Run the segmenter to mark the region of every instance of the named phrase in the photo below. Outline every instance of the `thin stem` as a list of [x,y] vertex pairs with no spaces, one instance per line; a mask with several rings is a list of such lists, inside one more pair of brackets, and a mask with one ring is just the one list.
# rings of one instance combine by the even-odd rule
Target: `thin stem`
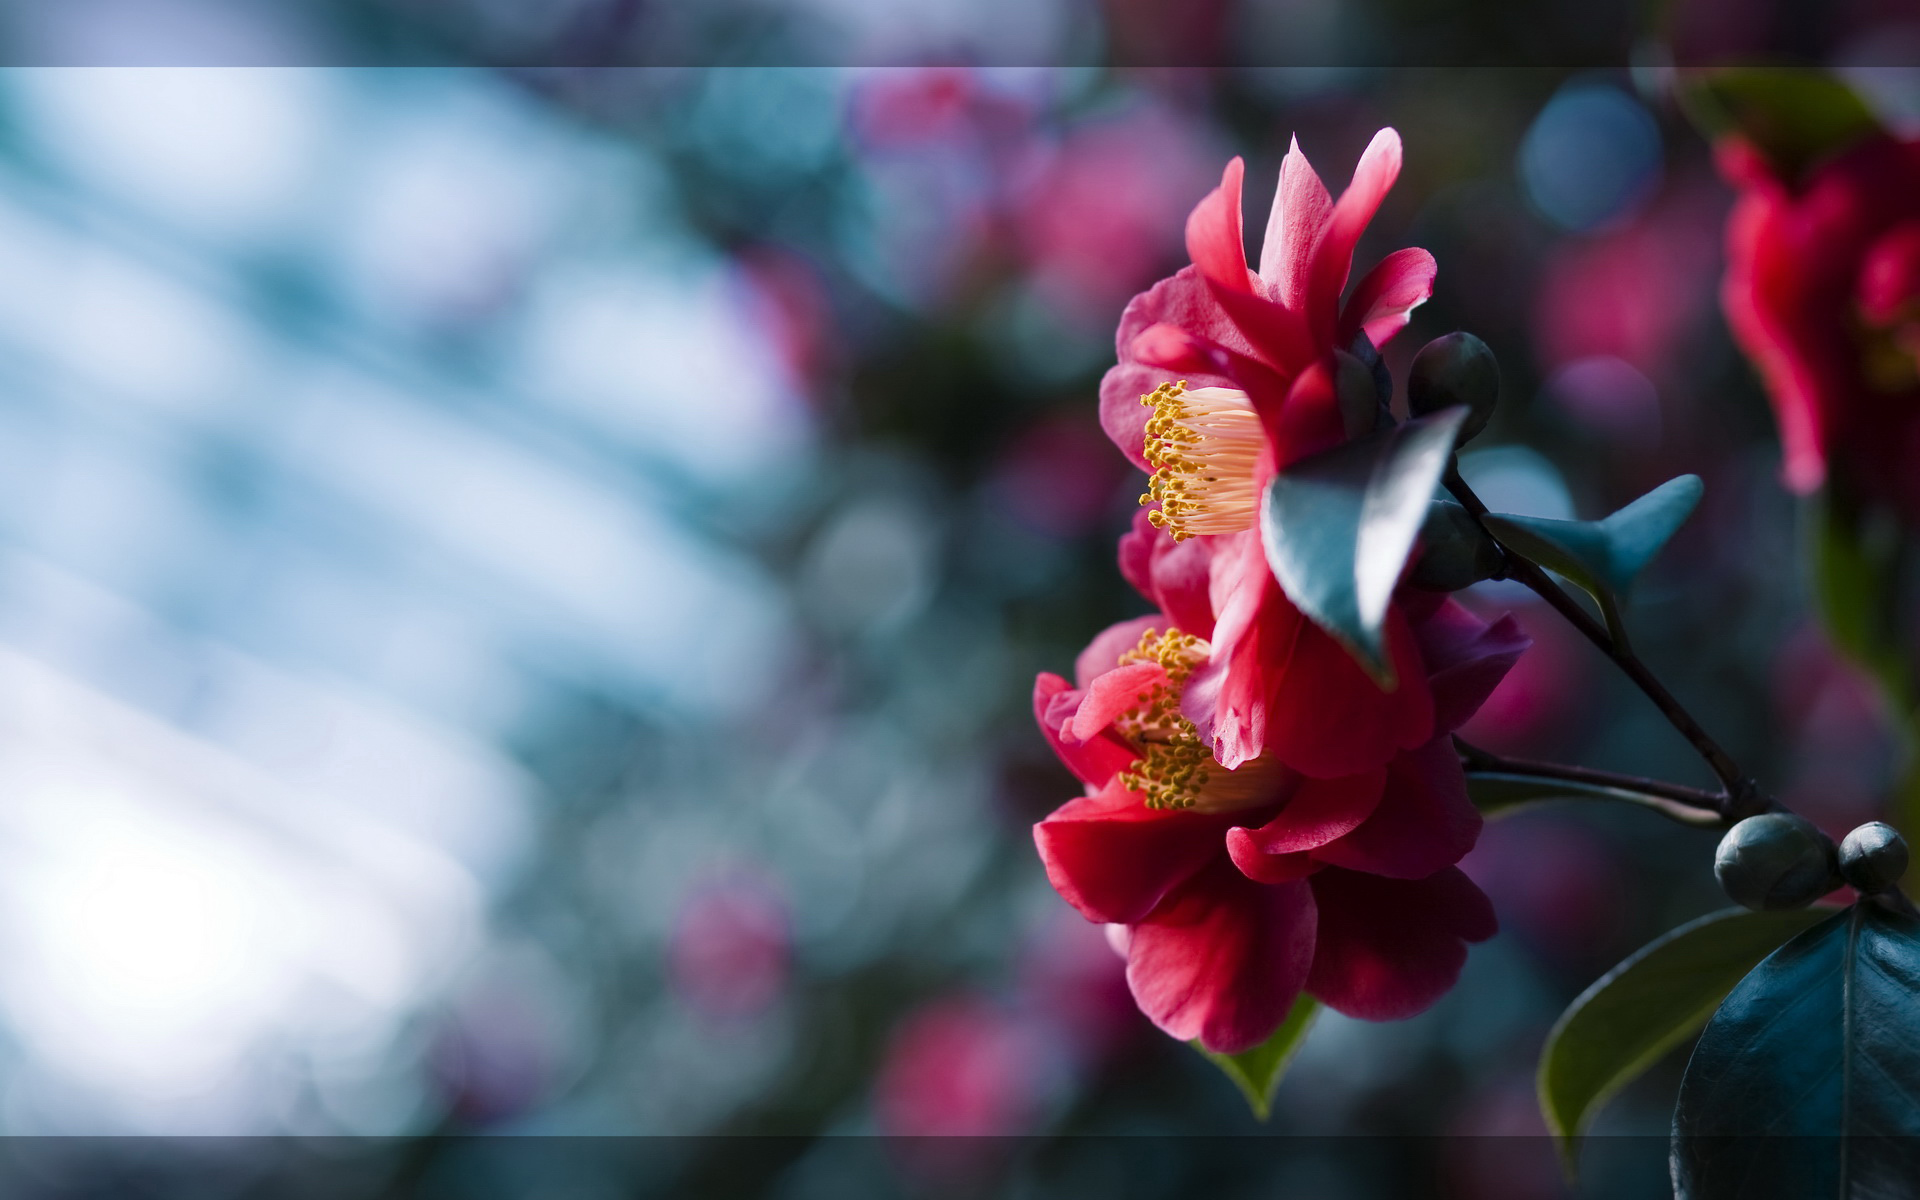
[[1645,806],[1687,825],[1704,828],[1722,828],[1728,823],[1721,810],[1724,796],[1720,793],[1655,779],[1567,764],[1506,757],[1488,752],[1455,737],[1455,743],[1464,770],[1471,776],[1495,775],[1576,784],[1589,789],[1603,789],[1618,794],[1615,798]]
[[[1774,802],[1760,795],[1755,784],[1629,647],[1616,642],[1609,632],[1539,566],[1501,547],[1506,557],[1506,576],[1534,591],[1621,668],[1703,758],[1724,787],[1712,807],[1723,816],[1745,816],[1775,807]],[[1457,465],[1450,465],[1444,480],[1446,488],[1478,519],[1490,512],[1458,472]]]

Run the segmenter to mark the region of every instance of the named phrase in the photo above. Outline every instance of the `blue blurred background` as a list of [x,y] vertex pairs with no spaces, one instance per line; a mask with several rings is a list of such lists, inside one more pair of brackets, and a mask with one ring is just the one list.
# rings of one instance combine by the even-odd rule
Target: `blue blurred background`
[[[1643,652],[1770,786],[1836,830],[1877,813],[1893,750],[1875,701],[1808,624],[1766,406],[1714,307],[1727,191],[1666,95],[1674,55],[1794,53],[1843,65],[1896,126],[1920,113],[1919,28],[1895,6],[1685,5],[1654,27],[1603,8],[1533,27],[1580,69],[1476,68],[1526,36],[1526,15],[1466,6],[1463,29],[1395,5],[1082,3],[721,5],[698,11],[584,0],[533,9],[488,1],[261,5],[88,3],[0,13],[12,62],[0,86],[0,1133],[361,1135],[369,1177],[523,1195],[445,1134],[1023,1134],[1016,1142],[789,1141],[746,1168],[727,1139],[689,1136],[645,1167],[580,1168],[579,1195],[684,1194],[715,1178],[779,1196],[1061,1182],[1175,1195],[1207,1178],[1226,1194],[1556,1196],[1566,1187],[1538,1134],[1532,1062],[1557,1010],[1602,971],[1662,928],[1715,907],[1710,838],[1633,814],[1551,811],[1491,825],[1467,867],[1496,900],[1504,928],[1435,1011],[1397,1026],[1323,1019],[1261,1127],[1223,1077],[1133,1012],[1113,953],[1046,886],[1027,827],[1076,790],[1031,729],[1027,690],[1106,623],[1141,611],[1111,559],[1141,482],[1098,431],[1093,396],[1125,300],[1183,262],[1182,222],[1232,153],[1247,155],[1253,229],[1292,134],[1337,191],[1376,127],[1400,129],[1408,165],[1359,256],[1420,244],[1440,260],[1438,292],[1388,354],[1398,370],[1427,337],[1470,328],[1502,356],[1505,410],[1462,466],[1496,508],[1594,516],[1680,471],[1705,475],[1709,501],[1637,602]],[[1467,733],[1490,747],[1702,782],[1683,745],[1521,592],[1482,584],[1471,603],[1518,610],[1539,644]],[[1678,1057],[1610,1108],[1601,1132],[1654,1135],[1593,1152],[1589,1194],[1653,1194]],[[1270,1155],[1160,1138],[1150,1172],[1117,1180],[1109,1148],[1070,1134],[1449,1135],[1379,1156]]]

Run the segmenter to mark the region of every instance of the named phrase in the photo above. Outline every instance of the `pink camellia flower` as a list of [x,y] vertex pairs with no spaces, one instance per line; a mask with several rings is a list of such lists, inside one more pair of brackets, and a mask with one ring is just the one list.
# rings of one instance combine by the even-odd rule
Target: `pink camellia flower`
[[1431,698],[1435,733],[1418,746],[1347,776],[1310,777],[1269,751],[1228,768],[1213,753],[1189,712],[1191,694],[1206,674],[1219,625],[1206,607],[1206,545],[1174,544],[1145,563],[1137,537],[1122,560],[1164,611],[1110,627],[1079,656],[1075,683],[1044,673],[1035,683],[1035,714],[1052,747],[1089,790],[1034,827],[1038,849],[1054,888],[1089,920],[1126,927],[1127,981],[1137,1004],[1164,1031],[1221,1052],[1240,1052],[1270,1037],[1302,989],[1349,1016],[1378,1020],[1406,1017],[1426,1008],[1452,985],[1465,959],[1465,943],[1492,936],[1495,920],[1485,896],[1454,865],[1472,846],[1481,827],[1448,733],[1472,714],[1527,644],[1510,617],[1488,625],[1451,600],[1423,594],[1408,599],[1406,635],[1427,672],[1419,681]]
[[1186,241],[1193,264],[1133,299],[1123,314],[1117,337],[1118,362],[1101,383],[1102,426],[1131,460],[1153,474],[1142,503],[1156,505],[1132,555],[1175,555],[1188,539],[1219,543],[1185,561],[1207,564],[1212,603],[1219,616],[1208,658],[1194,670],[1189,713],[1220,766],[1235,769],[1265,754],[1310,777],[1333,779],[1379,768],[1395,755],[1430,744],[1436,729],[1434,703],[1407,615],[1397,603],[1386,620],[1386,640],[1398,685],[1388,690],[1374,681],[1331,636],[1309,621],[1284,594],[1268,568],[1257,528],[1258,501],[1271,477],[1302,457],[1339,444],[1346,437],[1333,386],[1333,353],[1363,337],[1376,347],[1397,332],[1431,292],[1435,262],[1425,250],[1404,249],[1387,257],[1341,302],[1356,242],[1400,171],[1399,135],[1386,128],[1367,147],[1348,190],[1335,202],[1295,143],[1283,164],[1257,272],[1247,266],[1242,249],[1240,158],[1228,163],[1221,185],[1201,201],[1187,220]]
[[1722,303],[1737,341],[1758,366],[1772,400],[1785,452],[1784,480],[1795,492],[1812,492],[1837,475],[1856,493],[1893,502],[1910,517],[1920,516],[1920,476],[1911,468],[1920,452],[1920,143],[1879,134],[1819,166],[1795,186],[1783,180],[1746,144],[1732,139],[1720,147],[1721,170],[1741,191],[1727,227],[1728,266],[1722,289]]

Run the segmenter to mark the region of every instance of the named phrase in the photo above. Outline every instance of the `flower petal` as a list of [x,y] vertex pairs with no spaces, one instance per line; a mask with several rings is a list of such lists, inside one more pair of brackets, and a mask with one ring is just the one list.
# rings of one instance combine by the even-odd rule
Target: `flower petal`
[[1149,509],[1136,509],[1132,530],[1120,539],[1119,557],[1122,574],[1141,594],[1160,608],[1172,626],[1200,638],[1212,640],[1214,621],[1209,595],[1213,546],[1211,538],[1195,538],[1177,542],[1168,532],[1151,525]]
[[1150,628],[1166,629],[1168,619],[1157,612],[1115,623],[1096,636],[1075,660],[1076,686],[1084,690],[1095,679],[1119,666],[1122,654],[1137,647],[1142,635]]
[[1034,826],[1035,843],[1054,889],[1091,921],[1134,923],[1146,917],[1171,891],[1220,854],[1229,818],[1183,810],[1148,809],[1141,796],[1115,780],[1096,795],[1074,799]]
[[1323,870],[1308,881],[1315,895],[1318,917],[1317,944],[1307,988],[1318,999],[1347,1016],[1375,1021],[1407,1018],[1426,1009],[1455,984],[1466,957],[1466,943],[1484,941],[1498,931],[1493,909],[1486,897],[1459,869],[1449,868],[1416,882],[1392,880],[1336,869]]
[[1400,172],[1403,150],[1397,131],[1387,127],[1378,132],[1361,157],[1348,188],[1335,203],[1311,262],[1307,311],[1316,339],[1330,344],[1335,337],[1340,295],[1347,281],[1356,244]]
[[1308,852],[1346,834],[1363,823],[1380,802],[1387,775],[1385,768],[1335,780],[1301,779],[1279,814],[1259,828],[1234,827],[1227,832],[1226,845],[1234,864],[1251,880],[1272,884],[1303,878],[1319,868]]
[[1134,297],[1123,312],[1116,334],[1117,364],[1103,376],[1100,391],[1101,424],[1106,433],[1138,468],[1152,470],[1143,457],[1144,431],[1150,412],[1140,401],[1162,383],[1185,377],[1195,388],[1206,386],[1241,387],[1232,377],[1185,370],[1173,370],[1156,362],[1144,362],[1135,354],[1135,344],[1149,328],[1162,324],[1174,327],[1198,344],[1220,347],[1230,361],[1251,360],[1252,350],[1194,267],[1187,267]]
[[1198,203],[1189,216],[1185,233],[1186,245],[1193,263],[1203,277],[1218,287],[1233,292],[1247,292],[1251,290],[1245,256],[1241,206],[1244,160],[1236,155],[1225,167],[1221,184]]
[[1302,152],[1296,135],[1281,166],[1278,183],[1263,241],[1259,273],[1284,305],[1297,312],[1305,308],[1310,261],[1315,247],[1332,213],[1333,201],[1325,186]]
[[1265,714],[1266,749],[1294,769],[1319,779],[1346,776],[1376,768],[1402,751],[1421,746],[1433,738],[1434,707],[1417,644],[1398,603],[1389,608],[1385,631],[1398,682],[1393,692],[1383,691],[1340,644],[1279,594],[1261,613],[1258,622],[1268,630],[1263,639],[1288,648],[1270,677],[1272,687]]
[[1167,680],[1166,670],[1156,661],[1143,661],[1116,667],[1095,677],[1084,692],[1082,702],[1066,732],[1072,738],[1085,741],[1095,738],[1122,714],[1143,704],[1150,691]]
[[1487,699],[1531,642],[1512,615],[1506,613],[1490,625],[1452,599],[1447,599],[1431,614],[1414,622],[1414,634],[1427,669],[1435,707],[1434,722],[1437,730],[1451,732],[1467,722]]
[[1270,886],[1248,881],[1223,858],[1173,894],[1145,921],[1135,923],[1130,932],[1127,978],[1137,1004],[1155,1024],[1177,1039],[1198,1041],[1216,1053],[1238,1053],[1264,1042],[1285,1018],[1308,975],[1313,958],[1316,923],[1313,895],[1306,881]]
[[1443,734],[1415,751],[1398,756],[1388,767],[1384,795],[1368,819],[1349,833],[1312,851],[1315,859],[1346,868],[1402,879],[1418,879],[1457,862],[1474,846],[1484,820],[1467,795],[1465,777],[1450,737]]
[[1376,347],[1381,347],[1410,321],[1410,311],[1430,299],[1438,267],[1433,256],[1424,249],[1406,248],[1390,254],[1362,279],[1348,299],[1338,334],[1341,346],[1349,343],[1356,332],[1363,330]]
[[1102,788],[1120,772],[1128,770],[1139,755],[1127,742],[1107,729],[1091,740],[1071,739],[1062,735],[1065,727],[1079,706],[1079,692],[1058,675],[1043,672],[1037,677],[1033,698],[1035,715],[1044,737],[1062,762],[1081,782]]

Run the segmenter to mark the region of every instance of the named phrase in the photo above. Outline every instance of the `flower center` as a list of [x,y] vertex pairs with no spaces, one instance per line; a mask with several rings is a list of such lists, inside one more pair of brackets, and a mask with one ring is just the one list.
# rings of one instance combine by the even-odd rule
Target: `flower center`
[[1188,809],[1219,814],[1273,802],[1280,777],[1277,765],[1262,758],[1231,772],[1219,767],[1192,722],[1179,713],[1180,699],[1192,670],[1209,656],[1209,643],[1172,627],[1162,634],[1151,628],[1145,630],[1138,645],[1121,656],[1119,663],[1156,662],[1166,671],[1167,681],[1139,695],[1139,704],[1115,722],[1120,731],[1142,747],[1142,755],[1118,776],[1125,786],[1142,794],[1149,809]]
[[1160,504],[1148,518],[1154,526],[1169,530],[1177,541],[1196,535],[1233,533],[1251,527],[1257,508],[1254,480],[1255,463],[1265,440],[1261,424],[1245,393],[1215,386],[1191,390],[1182,382],[1164,384],[1140,398],[1142,404],[1154,410],[1146,425],[1144,456],[1154,469],[1141,505]]

